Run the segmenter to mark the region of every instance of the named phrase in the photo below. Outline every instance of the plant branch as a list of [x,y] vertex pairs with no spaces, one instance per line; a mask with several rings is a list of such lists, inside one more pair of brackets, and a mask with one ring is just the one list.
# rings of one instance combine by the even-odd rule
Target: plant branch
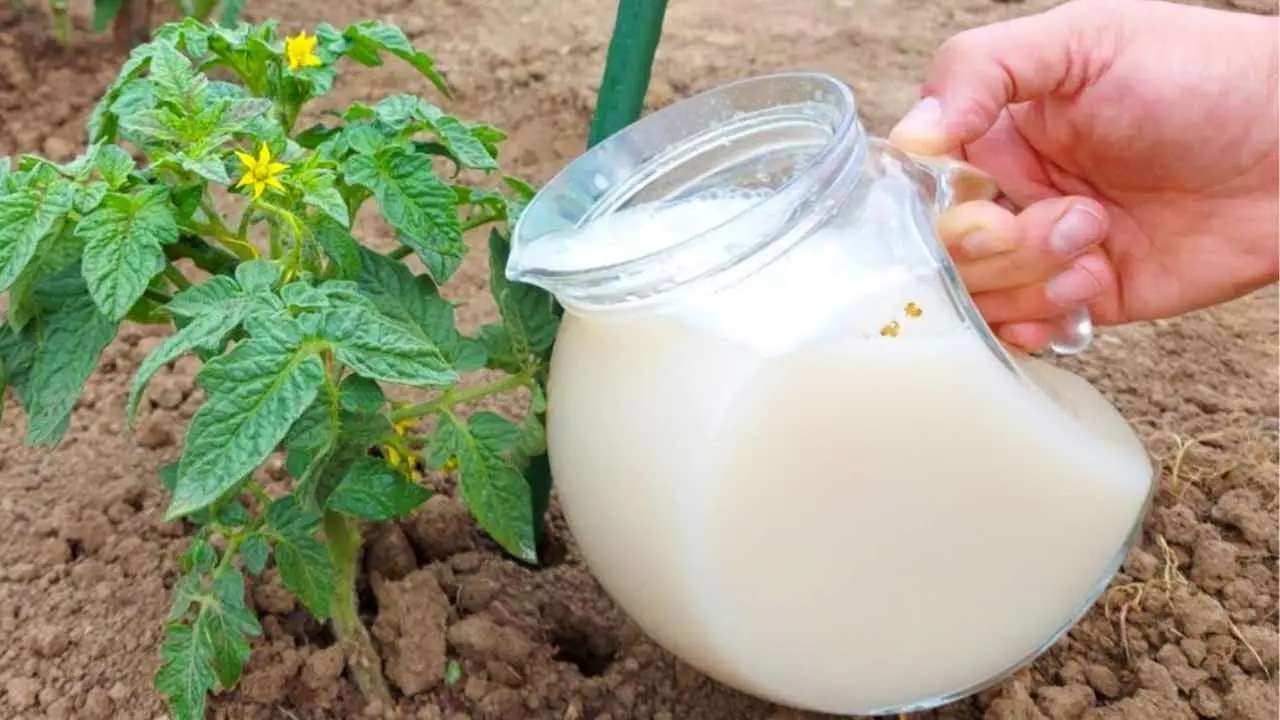
[[387,253],[387,257],[400,260],[414,253],[413,249],[406,245],[400,245],[399,247]]
[[366,699],[372,704],[380,704],[385,712],[395,707],[382,671],[380,660],[368,632],[358,614],[355,582],[361,542],[361,536],[353,521],[334,511],[326,510],[323,519],[324,530],[331,558],[335,568],[334,587],[331,602],[331,620],[336,637],[345,657],[355,683]]
[[178,291],[181,291],[191,287],[191,284],[178,268],[170,264],[166,264],[163,272],[165,277],[171,282]]
[[534,375],[532,369],[488,383],[458,390],[451,389],[430,400],[406,406],[392,412],[389,417],[393,423],[427,415],[449,409],[457,405],[475,401],[491,395],[525,386],[531,381]]

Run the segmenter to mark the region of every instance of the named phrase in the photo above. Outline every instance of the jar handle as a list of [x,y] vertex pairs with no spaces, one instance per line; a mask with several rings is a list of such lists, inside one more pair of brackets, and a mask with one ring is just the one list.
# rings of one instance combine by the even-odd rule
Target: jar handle
[[[965,162],[945,157],[930,157],[910,154],[911,158],[930,174],[936,181],[935,209],[941,213],[959,204],[975,200],[995,200],[1001,193],[997,183],[990,175]],[[1095,329],[1087,306],[1079,306],[1071,309],[1055,328],[1049,344],[1050,350],[1059,355],[1073,355],[1081,353],[1091,345]]]

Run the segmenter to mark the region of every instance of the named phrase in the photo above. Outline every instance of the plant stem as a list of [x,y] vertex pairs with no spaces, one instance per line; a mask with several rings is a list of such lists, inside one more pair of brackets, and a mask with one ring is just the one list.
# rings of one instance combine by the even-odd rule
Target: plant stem
[[387,257],[394,259],[402,259],[413,253],[413,249],[406,245],[402,245],[397,248],[387,253]]
[[333,628],[339,644],[342,648],[355,683],[368,702],[380,704],[385,712],[395,707],[383,675],[380,660],[373,646],[371,638],[358,614],[355,584],[361,537],[358,529],[350,519],[336,512],[327,510],[324,514],[323,523],[329,551],[335,567],[334,586],[330,609]]
[[166,264],[163,272],[165,276],[175,287],[179,292],[191,287],[191,283],[189,282],[178,268],[172,265]]
[[409,405],[392,412],[389,417],[394,423],[448,409],[454,406],[481,399],[488,396],[527,385],[533,376],[531,371],[524,371],[489,383],[455,391],[450,390],[431,400]]
[[661,34],[667,0],[620,0],[608,51],[594,118],[591,126],[588,145],[592,146],[640,118],[649,82],[654,58]]

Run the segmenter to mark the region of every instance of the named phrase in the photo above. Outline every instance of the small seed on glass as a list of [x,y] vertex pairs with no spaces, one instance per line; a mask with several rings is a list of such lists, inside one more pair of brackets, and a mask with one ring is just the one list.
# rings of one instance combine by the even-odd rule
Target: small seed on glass
[[905,307],[905,314],[911,318],[917,318],[921,316],[923,312],[919,305],[914,302],[908,302]]
[[900,326],[897,321],[892,321],[880,329],[880,335],[887,337],[895,337],[899,334]]

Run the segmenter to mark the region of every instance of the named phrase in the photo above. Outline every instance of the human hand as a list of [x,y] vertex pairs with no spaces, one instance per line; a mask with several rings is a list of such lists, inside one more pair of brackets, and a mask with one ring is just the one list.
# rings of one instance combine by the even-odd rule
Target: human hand
[[1277,65],[1280,61],[1277,19],[1148,0],[1074,0],[1046,12],[960,33],[941,46],[933,58],[919,103],[888,136],[894,146],[921,155],[954,155],[991,174],[1017,213],[991,202],[966,202],[939,218],[939,230],[982,314],[1004,340],[1033,352],[1047,346],[1055,325],[1070,310],[1087,304],[1096,324],[1107,325],[1172,316],[1242,296],[1278,279],[1280,165]]

